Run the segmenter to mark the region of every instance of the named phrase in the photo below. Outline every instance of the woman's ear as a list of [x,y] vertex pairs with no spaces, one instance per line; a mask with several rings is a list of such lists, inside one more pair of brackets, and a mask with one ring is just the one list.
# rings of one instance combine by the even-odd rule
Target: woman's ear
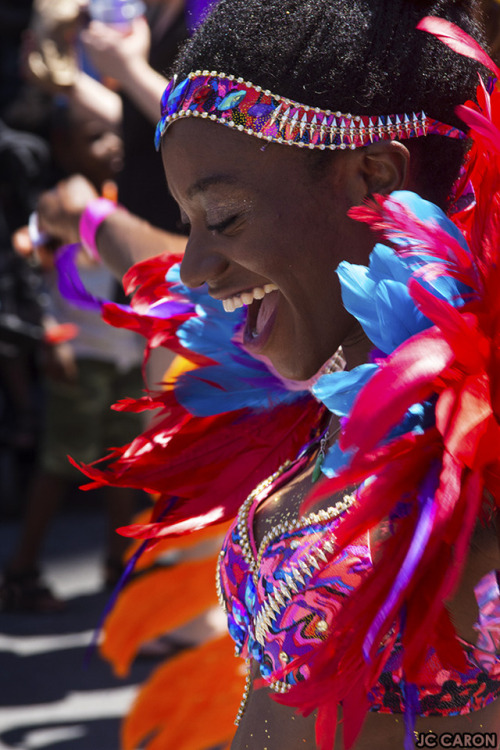
[[388,194],[395,190],[406,188],[410,156],[408,149],[400,141],[380,141],[362,149],[363,154],[362,165],[363,175],[366,186],[367,195],[377,194]]

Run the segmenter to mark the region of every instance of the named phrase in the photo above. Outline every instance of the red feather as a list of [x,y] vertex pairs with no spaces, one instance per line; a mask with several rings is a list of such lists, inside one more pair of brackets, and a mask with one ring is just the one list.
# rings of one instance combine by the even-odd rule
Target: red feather
[[104,303],[101,313],[103,320],[114,327],[125,328],[138,333],[145,337],[147,342],[147,352],[154,348],[162,346],[197,364],[208,364],[212,362],[207,357],[196,353],[182,346],[176,335],[177,330],[182,323],[193,317],[195,313],[186,313],[167,320],[143,314],[134,310],[125,310],[121,307],[113,303]]
[[329,750],[334,747],[337,724],[337,706],[333,705],[333,711],[331,706],[325,705],[321,705],[319,708],[316,723],[316,739],[319,750]]
[[[128,536],[149,539],[179,535],[208,524],[219,523],[234,517],[240,504],[256,485],[276,470],[280,464],[294,456],[308,440],[312,431],[316,428],[321,407],[312,399],[308,398],[261,413],[244,410],[204,418],[191,416],[176,402],[173,391],[167,391],[153,403],[163,402],[166,412],[162,418],[157,418],[152,426],[130,444],[114,452],[113,456],[79,468],[94,482],[85,488],[107,485],[141,488],[162,495],[155,507],[155,515],[150,524],[120,530]],[[171,496],[180,498],[167,520],[155,521]],[[98,467],[106,459],[105,469]]]
[[[416,271],[416,276],[421,275],[427,278],[442,274],[451,276],[476,289],[477,282],[471,254],[434,221],[424,222],[419,219],[405,205],[387,196],[376,195],[363,205],[351,208],[348,216],[368,224],[375,232],[381,232],[386,240],[404,242],[395,246],[395,251],[404,257],[419,257],[428,252],[435,260],[426,264]],[[435,262],[441,260],[441,264]]]
[[171,267],[182,260],[182,255],[163,254],[147,259],[132,266],[125,274],[123,278],[123,286],[127,295],[133,294],[133,306],[139,311],[147,309],[150,305],[156,303],[165,296],[173,296],[170,283],[165,281],[165,276]]

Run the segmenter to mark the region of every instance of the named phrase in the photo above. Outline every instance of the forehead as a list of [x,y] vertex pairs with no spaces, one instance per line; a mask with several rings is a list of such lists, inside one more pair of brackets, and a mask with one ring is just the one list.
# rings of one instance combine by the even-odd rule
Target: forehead
[[162,157],[169,188],[175,198],[192,198],[195,194],[227,188],[246,187],[250,189],[268,189],[271,183],[285,183],[291,179],[299,179],[303,182],[308,181],[312,157],[311,153],[288,146],[268,144],[264,148],[261,140],[249,135],[235,131],[213,122],[197,119],[182,119],[170,126],[162,141]]

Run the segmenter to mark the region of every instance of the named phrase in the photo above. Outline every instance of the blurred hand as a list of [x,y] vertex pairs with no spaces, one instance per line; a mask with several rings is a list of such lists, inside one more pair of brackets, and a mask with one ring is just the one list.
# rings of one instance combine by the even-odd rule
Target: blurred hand
[[30,238],[28,226],[24,226],[15,231],[11,238],[12,246],[17,253],[23,257],[28,259],[32,257],[35,250]]
[[135,64],[147,61],[150,48],[150,32],[148,24],[143,17],[139,16],[133,20],[130,32],[125,34],[108,25],[93,20],[88,27],[81,34],[81,39],[92,63],[102,75],[112,77],[121,83]]
[[67,179],[60,181],[54,188],[41,194],[37,203],[38,224],[41,231],[45,231],[52,237],[58,240],[60,244],[79,242],[79,223],[81,215],[87,204],[92,200],[99,197],[97,192],[91,183],[81,175],[75,175]]
[[35,261],[42,270],[47,271],[54,269],[54,256],[59,244],[52,242],[35,247],[32,242],[30,235],[28,226],[24,226],[15,231],[11,238],[12,246],[17,253],[29,261]]
[[35,85],[46,93],[52,95],[68,93],[78,76],[78,66],[74,43],[76,36],[76,26],[73,32],[68,29],[63,33],[62,48],[52,37],[39,37],[32,29],[28,29],[23,32],[21,40],[20,59],[20,67],[23,77],[30,83]]

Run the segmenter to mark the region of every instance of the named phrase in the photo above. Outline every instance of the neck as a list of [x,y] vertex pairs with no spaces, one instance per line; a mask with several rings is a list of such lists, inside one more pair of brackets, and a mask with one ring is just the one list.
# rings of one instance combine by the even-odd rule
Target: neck
[[342,349],[346,364],[346,369],[351,370],[356,367],[369,361],[369,355],[373,345],[358,322],[356,324],[351,334],[345,340],[342,345]]

